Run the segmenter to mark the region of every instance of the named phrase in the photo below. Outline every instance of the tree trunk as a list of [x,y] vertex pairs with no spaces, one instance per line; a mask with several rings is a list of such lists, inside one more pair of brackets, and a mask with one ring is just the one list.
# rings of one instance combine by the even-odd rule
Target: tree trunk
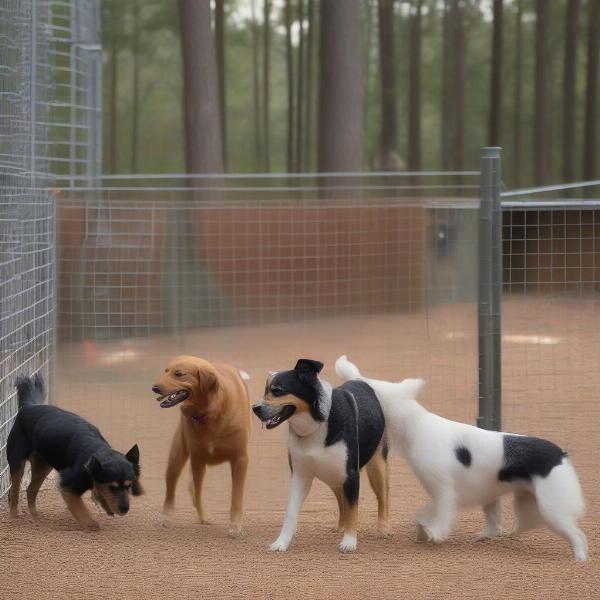
[[[193,178],[188,181],[191,188],[186,202],[179,203],[176,210],[167,211],[166,241],[164,252],[163,278],[161,284],[163,291],[163,319],[176,331],[181,331],[184,327],[226,322],[231,317],[230,302],[223,294],[202,257],[203,244],[197,222],[199,201],[219,199],[219,193],[211,189],[199,189],[218,187],[220,181]],[[211,6],[209,2],[199,2],[195,0],[179,0],[179,12],[182,54],[186,165],[187,172],[196,174],[209,173],[223,173],[223,161],[219,104],[219,86],[215,42],[211,28]]]
[[492,62],[490,92],[490,102],[489,125],[488,144],[491,146],[500,146],[500,140],[501,117],[502,105],[502,60],[503,42],[502,38],[503,0],[494,0],[493,7],[493,25],[492,48]]
[[363,125],[363,109],[364,95],[361,33],[360,0],[328,0],[320,3],[320,48],[319,127],[319,171],[326,172],[360,171],[362,167]]
[[263,100],[263,138],[264,160],[264,172],[270,172],[270,131],[269,124],[270,102],[270,57],[271,35],[270,22],[271,0],[264,0],[263,9]]
[[251,0],[252,42],[253,85],[253,102],[254,124],[255,170],[260,171],[263,165],[262,146],[261,138],[262,134],[260,90],[260,80],[259,67],[260,63],[259,56],[260,52],[259,47],[259,33],[256,12],[255,0]]
[[215,0],[215,32],[219,95],[219,107],[220,117],[221,137],[223,149],[223,165],[226,170],[227,167],[227,127],[226,92],[225,47],[225,15],[224,8],[225,0]]
[[306,48],[306,67],[305,90],[305,125],[303,157],[303,162],[300,170],[307,173],[311,167],[311,154],[313,135],[313,105],[314,98],[313,85],[314,41],[315,37],[314,32],[315,28],[314,5],[314,0],[308,0],[307,21]]
[[515,77],[514,100],[514,121],[513,126],[514,130],[513,149],[513,183],[514,187],[518,188],[520,183],[521,175],[521,150],[522,138],[521,134],[522,108],[522,80],[523,76],[522,63],[522,6],[523,0],[517,0],[517,8],[515,28],[516,32],[515,49],[515,58],[514,69]]
[[299,37],[298,54],[297,81],[296,118],[296,143],[295,158],[294,162],[296,171],[300,172],[303,160],[302,154],[303,148],[304,124],[303,116],[304,86],[304,48],[305,44],[304,35],[304,4],[303,0],[298,0]]
[[395,75],[396,63],[395,59],[394,20],[394,0],[378,0],[379,48],[381,95],[380,140],[379,158],[378,163],[383,170],[396,170],[397,164],[396,156],[398,135],[396,107],[396,88]]
[[420,96],[421,52],[421,32],[422,0],[414,0],[411,8],[409,40],[409,120],[408,143],[408,170],[418,172],[421,168],[421,122],[420,107],[421,103]]
[[[363,32],[363,77],[365,94],[368,94],[371,89],[372,70],[371,52],[373,44],[374,17],[373,2],[377,2],[377,0],[364,0],[365,10],[364,21],[362,30]],[[363,104],[363,123],[369,123],[369,112],[371,108],[371,102],[365,101]]]
[[563,136],[562,140],[563,152],[563,179],[567,182],[575,180],[575,158],[576,120],[575,116],[576,96],[576,78],[577,40],[580,5],[580,0],[568,0],[565,36],[565,43],[563,79]]
[[465,91],[466,67],[465,57],[466,51],[466,37],[464,23],[464,6],[462,0],[451,0],[452,26],[452,40],[454,48],[454,57],[452,73],[454,86],[453,100],[454,122],[454,128],[451,151],[452,159],[452,170],[457,171],[462,171],[464,167],[464,127]]
[[441,145],[441,162],[442,170],[446,171],[450,171],[450,144],[453,137],[454,125],[454,117],[452,87],[452,62],[453,50],[451,36],[451,21],[449,0],[444,0],[443,6],[442,61],[442,89],[441,98],[442,102],[441,111],[440,133]]
[[131,135],[131,173],[137,173],[139,169],[138,160],[139,125],[140,101],[140,75],[139,60],[140,50],[139,46],[140,26],[140,11],[139,0],[133,0],[133,24],[132,47],[132,55],[133,59],[132,68],[132,100]]
[[221,129],[220,125],[217,66],[214,38],[211,29],[211,16],[210,3],[193,0],[179,0],[179,8],[184,79],[184,109],[186,152],[186,168],[188,173],[219,173],[223,172]]
[[291,0],[286,0],[284,9],[286,40],[286,63],[287,85],[287,170],[289,174],[295,169],[294,164],[294,90],[293,59],[293,52],[291,32],[292,20],[292,14]]
[[547,146],[548,141],[547,130],[548,125],[547,80],[547,64],[548,60],[547,51],[547,23],[548,11],[547,0],[536,0],[536,26],[535,49],[535,93],[534,116],[534,138],[533,142],[534,164],[534,185],[540,185],[546,182],[548,157]]
[[598,116],[598,96],[600,25],[600,0],[589,0],[588,35],[587,46],[586,89],[584,154],[583,163],[583,180],[594,180],[597,176],[597,142]]
[[[113,174],[117,172],[118,166],[118,143],[117,139],[118,123],[118,41],[119,34],[118,26],[115,26],[112,32],[112,36],[110,50],[110,108],[109,131],[109,146],[110,150],[109,165],[109,172]],[[117,19],[118,11],[117,0],[113,0],[111,6],[114,23],[118,23]]]

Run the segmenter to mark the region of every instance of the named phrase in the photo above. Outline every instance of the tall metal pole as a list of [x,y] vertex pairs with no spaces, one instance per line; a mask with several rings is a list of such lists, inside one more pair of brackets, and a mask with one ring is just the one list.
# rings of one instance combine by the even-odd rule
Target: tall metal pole
[[501,147],[485,147],[481,149],[480,163],[481,167],[479,229],[478,323],[479,345],[479,413],[477,421],[478,427],[493,430],[500,430],[501,426],[501,303],[502,281],[502,215],[500,194],[501,188]]
[[37,178],[36,174],[37,166],[36,156],[37,112],[37,20],[37,1],[33,0],[31,4],[31,54],[30,67],[31,71],[30,76],[30,105],[31,109],[30,118],[30,165],[31,175],[30,173],[31,188],[37,188],[36,184]]

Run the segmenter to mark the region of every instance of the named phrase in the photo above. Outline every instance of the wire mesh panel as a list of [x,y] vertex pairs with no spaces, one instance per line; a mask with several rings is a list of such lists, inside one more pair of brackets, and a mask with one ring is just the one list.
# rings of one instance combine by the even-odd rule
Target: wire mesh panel
[[65,173],[95,177],[99,169],[100,54],[98,42],[99,0],[5,0],[0,8],[0,76],[0,430],[0,496],[5,495],[10,483],[5,449],[8,435],[16,414],[17,406],[14,384],[17,375],[43,371],[49,386],[54,334],[54,200],[49,191],[53,173]]
[[346,352],[373,375],[394,379],[419,375],[428,379],[427,398],[439,411],[474,423],[476,410],[477,360],[477,175],[468,175],[457,191],[446,178],[423,177],[418,185],[408,177],[365,176],[324,191],[318,178],[228,178],[191,189],[184,184],[158,187],[150,181],[131,180],[129,187],[63,190],[58,199],[58,385],[60,402],[92,419],[120,449],[138,440],[144,454],[144,477],[161,477],[165,421],[177,413],[159,414],[149,389],[172,355],[185,353],[232,364],[250,372],[252,394],[261,386],[268,370],[290,367],[300,355],[325,361],[324,378],[334,378],[333,361]]
[[50,3],[17,0],[4,3],[0,15],[0,53],[2,57],[2,89],[0,93],[1,151],[2,180],[0,187],[0,486],[0,497],[8,490],[9,480],[5,451],[7,438],[17,409],[14,383],[17,375],[42,370],[48,380],[53,338],[53,314],[54,206],[48,191],[48,164],[46,157],[49,139],[46,125],[50,75],[48,66],[50,41],[47,30],[50,19]]
[[598,343],[598,325],[600,315],[600,185],[578,189],[561,190],[515,196],[511,193],[503,199],[504,278],[503,333],[503,356],[505,369],[503,402],[506,426],[512,429],[555,438],[571,450],[576,451],[583,440],[597,434],[598,411],[597,392],[600,382],[600,347]]
[[52,141],[52,147],[49,157],[51,173],[85,177],[89,180],[99,175],[101,167],[101,114],[102,110],[101,97],[102,48],[100,42],[100,0],[49,0],[51,7],[51,19],[49,29],[52,40],[49,56],[52,66],[53,96],[48,105],[48,118],[49,136]]

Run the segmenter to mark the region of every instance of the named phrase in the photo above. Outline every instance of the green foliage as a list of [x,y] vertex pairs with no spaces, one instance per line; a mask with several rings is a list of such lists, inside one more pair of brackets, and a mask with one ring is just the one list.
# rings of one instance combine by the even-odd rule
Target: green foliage
[[[140,107],[132,105],[132,74],[133,2],[103,1],[103,36],[105,59],[104,129],[106,140],[110,127],[110,53],[114,43],[118,53],[118,172],[130,172],[132,110],[137,110],[140,118],[139,172],[179,172],[184,170],[181,59],[176,0],[142,0],[140,16]],[[225,6],[227,15],[225,38],[228,135],[226,139],[230,172],[248,172],[256,169],[254,135],[252,37],[249,0],[227,0]],[[467,53],[465,103],[465,168],[477,169],[479,148],[487,142],[491,46],[491,0],[466,0],[465,28]],[[423,0],[421,98],[423,169],[440,169],[440,138],[442,95],[442,0]],[[285,66],[285,36],[282,1],[273,3],[272,26],[270,129],[272,171],[286,171],[286,144],[287,84]],[[566,0],[551,3],[548,48],[549,68],[551,171],[559,181],[563,151],[561,144],[562,76]],[[371,31],[371,41],[364,40],[366,73],[365,88],[365,168],[369,169],[379,144],[380,124],[380,89],[376,0],[364,0],[364,32]],[[533,88],[535,17],[533,0],[525,0],[523,19],[523,86],[521,132],[522,146],[522,185],[531,182],[534,102]],[[515,30],[516,0],[505,0],[501,132],[501,145],[505,147],[505,180],[510,183],[512,175],[511,154],[514,142]],[[400,156],[406,160],[408,136],[408,15],[410,2],[396,0],[395,40],[397,71],[397,101]],[[577,141],[582,139],[585,60],[585,29],[582,18],[577,70]],[[312,169],[315,164],[317,136],[312,135]],[[318,123],[317,93],[313,99],[313,122]],[[318,54],[316,50],[314,74],[315,91],[318,75]],[[257,18],[262,19],[262,0],[256,0]],[[582,16],[586,14],[587,2],[582,2]],[[580,148],[575,148],[577,159],[581,158]],[[108,148],[105,142],[105,166]]]

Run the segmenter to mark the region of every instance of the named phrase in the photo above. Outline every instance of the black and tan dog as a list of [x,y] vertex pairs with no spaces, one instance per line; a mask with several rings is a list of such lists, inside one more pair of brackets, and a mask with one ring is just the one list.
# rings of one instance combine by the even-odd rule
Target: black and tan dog
[[181,416],[172,441],[166,473],[166,493],[163,508],[166,526],[174,510],[175,492],[177,483],[185,463],[190,459],[193,479],[192,497],[200,522],[207,522],[201,500],[203,481],[207,466],[229,462],[231,466],[232,490],[230,517],[230,534],[237,537],[242,531],[243,499],[248,460],[248,450],[250,427],[249,397],[245,383],[249,378],[247,374],[229,365],[211,363],[201,358],[190,356],[178,356],[170,362],[160,380],[152,387],[162,408],[169,408],[180,404]]
[[27,489],[28,506],[32,516],[37,517],[36,500],[40,487],[53,468],[60,473],[60,490],[69,510],[79,523],[90,529],[98,529],[99,525],[91,516],[82,500],[83,493],[91,489],[93,497],[109,515],[125,515],[129,509],[129,493],[139,495],[143,492],[138,480],[140,472],[138,446],[134,445],[125,455],[111,448],[97,428],[79,416],[54,406],[43,405],[44,385],[41,375],[36,374],[33,378],[22,376],[17,379],[18,405],[19,410],[7,442],[7,455],[11,479],[11,486],[9,502],[11,518],[17,516],[20,485],[26,462],[31,463],[31,481]]
[[379,401],[369,385],[361,381],[350,381],[335,389],[317,376],[324,364],[315,360],[300,359],[293,370],[283,371],[270,375],[266,384],[264,398],[253,406],[254,413],[271,429],[287,420],[290,426],[288,447],[292,473],[287,514],[279,537],[269,548],[274,551],[286,551],[295,533],[300,509],[315,477],[327,484],[336,496],[340,513],[338,526],[345,532],[339,548],[343,553],[356,550],[360,471],[365,465],[370,482],[378,501],[378,529],[385,534],[389,532],[388,515],[388,489],[387,448],[384,437],[385,421]]

